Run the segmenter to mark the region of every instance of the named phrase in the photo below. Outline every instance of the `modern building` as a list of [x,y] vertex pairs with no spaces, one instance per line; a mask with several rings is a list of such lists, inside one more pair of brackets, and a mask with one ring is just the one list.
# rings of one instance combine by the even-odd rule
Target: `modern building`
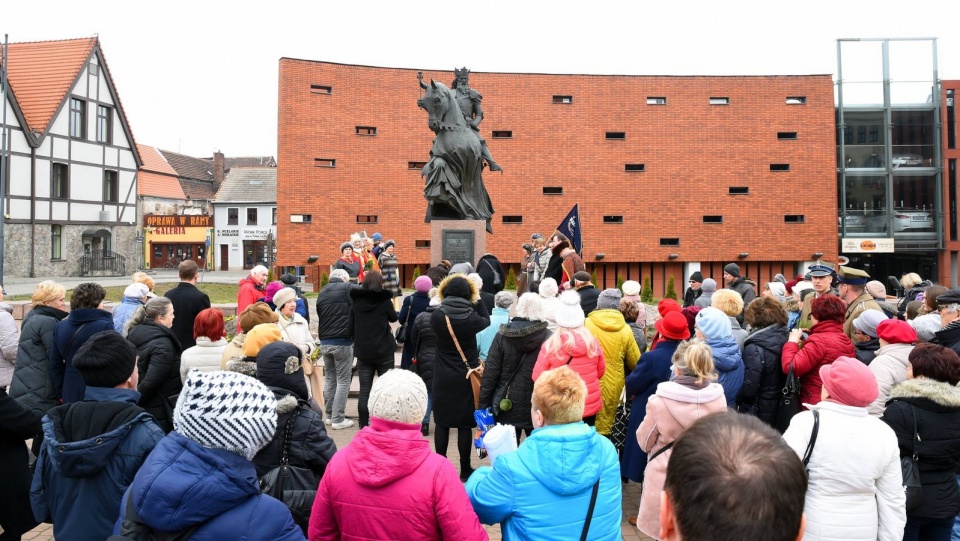
[[[520,73],[472,73],[469,82],[481,95],[485,115],[479,130],[504,173],[484,172],[483,179],[494,205],[493,234],[486,234],[486,250],[516,268],[531,233],[551,234],[575,203],[579,205],[585,260],[603,285],[612,286],[617,279],[650,280],[655,296],[663,295],[671,278],[680,295],[690,272],[698,269],[720,281],[724,264],[737,261],[743,274],[761,283],[780,273],[790,276],[818,257],[835,262],[838,254],[834,86],[831,75],[706,77],[555,75]],[[280,64],[277,190],[278,266],[306,265],[312,280],[339,256],[339,245],[357,230],[377,231],[396,242],[403,282],[409,287],[416,265],[422,273],[431,264],[431,227],[424,220],[426,206],[421,170],[429,158],[434,133],[427,126],[427,113],[418,108],[418,71],[283,58]],[[423,71],[423,81],[451,82],[453,71]]]
[[3,196],[4,277],[119,275],[131,273],[137,267],[137,171],[142,162],[97,37],[78,39],[10,44],[5,54],[9,85],[3,123],[6,181]]
[[216,227],[213,239],[215,269],[220,270],[250,269],[257,265],[271,266],[274,262],[277,244],[277,168],[273,165],[252,167],[233,167],[226,176],[213,202]]
[[942,197],[947,203],[941,215],[945,216],[944,239],[944,247],[938,260],[940,269],[938,275],[941,279],[941,283],[948,283],[954,286],[960,283],[958,257],[960,257],[960,235],[958,235],[958,220],[957,211],[959,198],[958,191],[958,161],[960,161],[960,150],[957,143],[958,137],[958,124],[956,98],[960,92],[960,80],[946,80],[941,82],[942,124],[941,138],[943,149],[944,168],[946,176],[945,189]]

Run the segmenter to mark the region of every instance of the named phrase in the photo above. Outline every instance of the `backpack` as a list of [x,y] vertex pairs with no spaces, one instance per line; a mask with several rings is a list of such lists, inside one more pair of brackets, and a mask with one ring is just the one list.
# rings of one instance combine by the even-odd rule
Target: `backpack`
[[199,523],[179,532],[162,533],[153,531],[149,526],[142,521],[134,506],[132,492],[127,495],[127,501],[121,523],[120,533],[107,538],[107,541],[187,541],[206,521]]

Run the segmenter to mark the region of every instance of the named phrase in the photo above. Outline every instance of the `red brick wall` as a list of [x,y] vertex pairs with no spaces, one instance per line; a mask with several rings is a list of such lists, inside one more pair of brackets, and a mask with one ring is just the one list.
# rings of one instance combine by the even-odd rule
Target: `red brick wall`
[[[485,116],[481,129],[495,159],[504,167],[504,174],[486,173],[484,179],[496,212],[486,248],[506,263],[520,260],[520,246],[534,231],[548,235],[576,202],[580,205],[585,261],[594,262],[596,253],[603,253],[609,286],[615,282],[614,264],[638,263],[637,272],[664,283],[664,273],[676,276],[678,291],[685,287],[683,261],[722,262],[773,266],[811,259],[811,253],[823,252],[825,260],[836,261],[837,233],[834,98],[831,76],[709,77],[609,76],[471,73],[470,84],[482,94]],[[430,238],[419,170],[408,170],[408,162],[427,162],[433,134],[427,127],[427,114],[415,106],[419,93],[415,70],[356,66],[282,58],[279,81],[278,202],[278,265],[302,265],[309,255],[319,255],[321,266],[336,260],[340,243],[360,228],[396,241],[400,263],[429,267],[429,248],[415,248],[415,241]],[[312,214],[312,224],[290,224],[289,214]],[[449,86],[454,76],[451,72],[424,72]],[[377,136],[356,135],[355,126],[376,126]],[[314,167],[314,158],[336,159],[336,168]],[[748,196],[729,196],[729,186],[749,186]],[[785,224],[784,214],[804,214],[804,224]],[[356,215],[378,215],[378,224],[357,224]],[[562,186],[563,196],[542,195],[543,186]],[[680,246],[660,247],[660,237],[680,237]],[[311,94],[311,84],[333,87],[330,95]],[[702,215],[723,215],[723,224],[703,224]],[[798,140],[777,140],[777,131],[799,132]],[[666,106],[646,105],[647,96],[667,97]],[[785,105],[786,96],[806,96],[805,105]],[[492,139],[493,130],[512,130],[513,139]],[[624,172],[625,163],[644,163],[645,172]],[[503,215],[522,215],[523,224],[502,224]],[[623,215],[623,224],[603,224],[603,215]],[[572,95],[573,104],[553,104],[553,95]],[[770,172],[772,163],[790,163],[790,172]],[[626,140],[606,140],[607,131],[626,132]],[[708,99],[729,96],[729,105],[708,105]],[[740,252],[750,253],[746,260],[736,259]]]
[[[934,277],[938,283],[948,285],[956,285],[952,279],[952,260],[960,250],[960,240],[951,240],[951,208],[956,208],[956,201],[951,201],[949,188],[950,178],[949,166],[950,160],[956,160],[960,169],[960,148],[948,148],[948,141],[947,90],[951,89],[955,91],[954,99],[960,98],[960,80],[946,80],[941,82],[941,115],[942,129],[941,134],[943,167],[942,180],[943,190],[942,201],[944,201],[943,207],[946,211],[943,216],[944,248],[938,255],[938,277]],[[960,134],[960,125],[955,117],[953,129]],[[955,100],[954,109],[956,114],[960,105]]]

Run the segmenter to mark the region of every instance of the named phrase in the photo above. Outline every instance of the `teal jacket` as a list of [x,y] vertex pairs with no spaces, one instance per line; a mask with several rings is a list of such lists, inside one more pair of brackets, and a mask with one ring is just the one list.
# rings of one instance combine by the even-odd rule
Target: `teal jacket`
[[466,490],[480,521],[486,524],[500,523],[504,540],[545,539],[578,539],[583,528],[594,484],[600,479],[597,499],[587,540],[620,540],[622,513],[620,468],[616,451],[612,443],[583,422],[538,428],[522,443],[517,451],[499,456],[494,467],[480,467],[467,481]]
[[490,317],[490,325],[485,329],[477,334],[479,356],[482,361],[486,361],[487,356],[494,339],[500,330],[500,326],[509,323],[510,318],[508,309],[496,307],[494,308]]

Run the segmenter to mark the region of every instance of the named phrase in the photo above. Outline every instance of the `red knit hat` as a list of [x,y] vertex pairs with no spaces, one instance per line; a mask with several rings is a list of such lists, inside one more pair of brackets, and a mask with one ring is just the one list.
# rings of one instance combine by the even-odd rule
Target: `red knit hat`
[[674,340],[685,340],[690,338],[690,331],[685,317],[678,311],[671,311],[655,322],[654,326],[663,338]]
[[879,338],[890,344],[912,344],[918,340],[918,335],[912,326],[907,322],[894,319],[888,319],[881,322],[876,328],[878,338]]
[[878,385],[875,377],[871,370],[863,363],[857,359],[851,357],[841,356],[832,363],[821,367],[819,373],[830,399],[841,404],[857,407],[865,407],[871,404],[879,395]]
[[670,312],[679,312],[682,310],[682,306],[674,299],[664,298],[658,304],[658,310],[661,317],[665,317],[666,314]]

